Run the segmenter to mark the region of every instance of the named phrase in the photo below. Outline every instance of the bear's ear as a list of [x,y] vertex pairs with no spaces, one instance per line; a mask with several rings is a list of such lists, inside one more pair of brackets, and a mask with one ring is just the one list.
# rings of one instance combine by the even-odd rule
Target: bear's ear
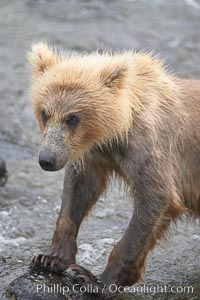
[[100,77],[100,79],[104,86],[108,87],[109,88],[114,91],[115,91],[124,87],[127,70],[128,69],[126,63],[121,63],[117,64],[112,64],[105,67],[104,68],[101,72]]
[[42,76],[45,71],[58,63],[60,59],[58,55],[55,53],[53,51],[46,43],[42,42],[38,43],[33,45],[31,50],[28,54],[27,57],[30,64],[32,68],[32,73],[33,77],[38,77]]

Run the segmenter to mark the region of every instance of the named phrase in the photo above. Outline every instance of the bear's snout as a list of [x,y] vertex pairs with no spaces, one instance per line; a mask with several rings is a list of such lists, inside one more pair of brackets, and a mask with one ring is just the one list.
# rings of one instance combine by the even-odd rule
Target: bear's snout
[[55,171],[57,170],[56,165],[56,158],[54,153],[53,153],[49,150],[43,150],[45,151],[41,151],[39,155],[39,163],[42,169],[46,171]]

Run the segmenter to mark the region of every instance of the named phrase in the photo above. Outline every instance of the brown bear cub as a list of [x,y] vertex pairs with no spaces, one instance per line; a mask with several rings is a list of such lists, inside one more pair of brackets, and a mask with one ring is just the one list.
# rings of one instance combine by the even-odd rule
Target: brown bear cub
[[31,90],[33,105],[41,130],[41,146],[39,156],[39,163],[43,170],[55,171],[65,167],[64,189],[61,209],[52,243],[47,253],[34,258],[32,264],[57,272],[63,271],[70,266],[85,283],[99,284],[90,272],[75,264],[77,249],[76,240],[81,222],[106,188],[109,178],[115,173],[123,179],[134,202],[133,214],[128,227],[122,238],[112,250],[105,270],[99,277],[106,286],[104,296],[109,298],[110,294],[109,285],[125,286],[134,284],[142,278],[146,258],[149,252],[166,233],[171,222],[186,212],[195,217],[200,217],[200,81],[184,80],[168,74],[161,62],[150,54],[127,52],[112,55],[107,53],[101,55],[97,53],[86,55],[60,55],[53,51],[44,42],[33,46],[29,59],[32,69],[32,83]]

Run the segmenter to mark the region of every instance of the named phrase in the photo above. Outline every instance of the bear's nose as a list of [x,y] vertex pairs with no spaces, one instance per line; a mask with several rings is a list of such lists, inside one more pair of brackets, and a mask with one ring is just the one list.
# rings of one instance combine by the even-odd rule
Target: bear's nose
[[51,152],[47,150],[43,151],[41,151],[39,155],[39,163],[42,169],[48,171],[54,171],[56,167],[56,160],[55,155]]

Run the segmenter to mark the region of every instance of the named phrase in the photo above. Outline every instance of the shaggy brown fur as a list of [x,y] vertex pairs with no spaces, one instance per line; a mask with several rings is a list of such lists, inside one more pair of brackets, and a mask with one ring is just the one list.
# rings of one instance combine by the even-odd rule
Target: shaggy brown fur
[[[95,53],[83,56],[79,55],[66,56],[55,54],[44,42],[33,46],[29,58],[32,68],[32,85],[31,90],[34,109],[41,128],[42,140],[41,138],[40,164],[44,170],[58,170],[66,166],[62,206],[52,244],[46,256],[40,255],[34,259],[34,264],[58,271],[62,271],[74,262],[77,250],[76,239],[80,225],[84,217],[106,188],[108,180],[114,173],[123,178],[134,201],[133,215],[127,230],[122,238],[113,249],[106,268],[100,279],[107,284],[130,285],[141,279],[147,254],[164,235],[172,220],[187,212],[196,217],[200,217],[200,81],[183,80],[168,74],[161,62],[150,54],[128,52],[112,55],[106,53],[102,55]],[[109,295],[108,287],[105,295]]]

